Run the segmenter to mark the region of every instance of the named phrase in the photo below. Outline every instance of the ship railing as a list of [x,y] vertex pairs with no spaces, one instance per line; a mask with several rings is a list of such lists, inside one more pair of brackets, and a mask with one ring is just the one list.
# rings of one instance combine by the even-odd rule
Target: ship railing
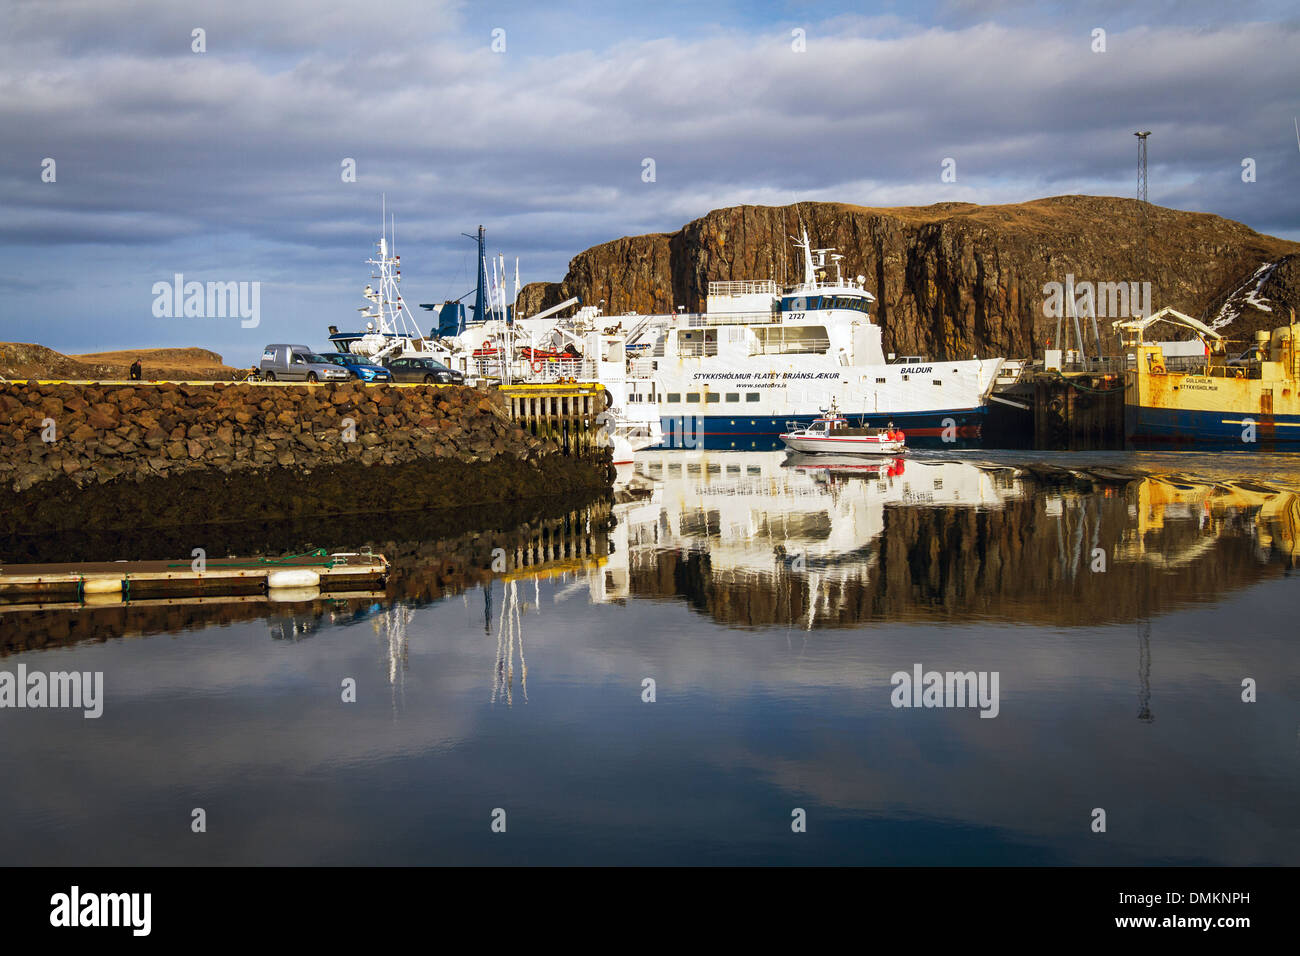
[[678,354],[684,357],[706,357],[717,356],[718,348],[716,341],[711,342],[705,341],[690,341],[678,343]]
[[779,289],[775,280],[722,280],[708,282],[708,296],[735,296],[759,294],[779,295]]
[[824,354],[828,352],[830,347],[830,340],[826,337],[816,337],[793,340],[765,342],[757,341],[751,345],[749,355],[792,354]]
[[1197,372],[1210,377],[1260,379],[1262,375],[1262,367],[1257,363],[1252,365],[1211,365]]
[[560,359],[549,358],[543,359],[518,361],[512,365],[513,380],[523,382],[556,382],[573,377],[581,381],[595,381],[597,374],[595,363],[584,358],[575,357]]
[[781,314],[775,311],[753,311],[749,312],[693,313],[685,313],[680,317],[685,320],[689,328],[694,328],[735,325],[772,324],[780,322]]

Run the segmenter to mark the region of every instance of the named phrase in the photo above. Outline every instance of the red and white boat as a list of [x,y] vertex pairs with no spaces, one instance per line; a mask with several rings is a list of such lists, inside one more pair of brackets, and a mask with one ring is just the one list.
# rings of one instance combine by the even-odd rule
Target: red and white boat
[[896,456],[905,451],[905,434],[892,426],[886,428],[854,427],[836,409],[833,401],[830,410],[806,427],[800,427],[794,422],[787,423],[787,431],[778,437],[792,451],[808,454],[825,454],[867,456]]

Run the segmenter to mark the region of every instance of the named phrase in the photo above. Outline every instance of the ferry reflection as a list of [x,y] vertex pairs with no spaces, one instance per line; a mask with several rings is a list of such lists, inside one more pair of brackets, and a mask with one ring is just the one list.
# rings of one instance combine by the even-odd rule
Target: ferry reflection
[[1063,624],[1145,619],[1152,613],[1281,573],[1296,562],[1300,506],[1291,490],[1255,482],[1209,482],[1177,475],[1136,478],[1107,472],[1104,477],[1059,469],[1051,477],[1029,468],[929,456],[875,461],[766,453],[652,451],[639,453],[634,471],[647,490],[643,499],[616,505],[609,562],[591,583],[593,601],[676,597],[723,623],[736,626],[841,627],[879,620],[983,617]]

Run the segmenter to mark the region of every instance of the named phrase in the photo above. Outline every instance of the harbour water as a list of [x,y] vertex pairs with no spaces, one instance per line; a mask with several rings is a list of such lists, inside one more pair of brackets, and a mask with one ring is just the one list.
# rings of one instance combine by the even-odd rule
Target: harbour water
[[[9,711],[0,753],[3,864],[851,863],[856,864],[1290,864],[1300,851],[1300,658],[1294,617],[1300,592],[1300,456],[1103,453],[920,452],[875,466],[787,462],[783,453],[641,452],[628,494],[566,516],[540,547],[533,521],[519,546],[488,540],[478,575],[443,568],[417,588],[419,556],[440,553],[426,521],[386,594],[333,601],[0,612],[2,672],[103,672],[103,715],[29,707]],[[904,695],[895,674],[976,673],[996,703]],[[384,535],[401,535],[402,518],[387,517]]]

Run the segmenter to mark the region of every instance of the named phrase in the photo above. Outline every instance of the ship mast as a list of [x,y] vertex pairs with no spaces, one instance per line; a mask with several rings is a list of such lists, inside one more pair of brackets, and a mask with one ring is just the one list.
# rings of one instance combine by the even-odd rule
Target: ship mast
[[369,278],[378,281],[378,289],[367,284],[364,295],[371,305],[363,310],[363,318],[374,321],[374,331],[384,335],[394,335],[404,339],[423,339],[423,334],[418,324],[406,306],[399,289],[401,274],[400,255],[395,254],[395,216],[391,221],[392,243],[389,242],[389,222],[386,210],[386,195],[381,200],[381,236],[378,242],[378,257],[367,258],[366,263],[378,269]]

